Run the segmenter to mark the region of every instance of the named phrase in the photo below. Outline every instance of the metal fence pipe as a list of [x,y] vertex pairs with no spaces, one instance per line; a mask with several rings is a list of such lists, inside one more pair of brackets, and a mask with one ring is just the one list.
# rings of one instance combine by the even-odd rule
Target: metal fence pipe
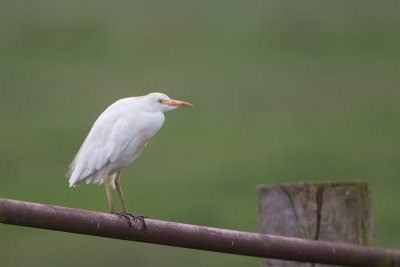
[[346,266],[400,266],[400,251],[346,244],[262,234],[222,229],[149,219],[145,219],[147,228],[143,229],[142,225],[139,221],[133,227],[129,227],[126,219],[117,215],[41,204],[0,198],[0,223],[9,224],[82,234],[134,241],[219,252],[267,258],[271,258],[305,262],[321,263]]

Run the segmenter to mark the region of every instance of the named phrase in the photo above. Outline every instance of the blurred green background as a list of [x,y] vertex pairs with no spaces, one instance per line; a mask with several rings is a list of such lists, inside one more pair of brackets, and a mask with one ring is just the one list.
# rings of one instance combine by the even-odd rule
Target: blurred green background
[[[400,249],[400,178],[400,104],[400,29],[399,2],[353,1],[140,1],[1,1],[0,9],[0,197],[108,212],[104,187],[95,185],[69,188],[66,176],[68,166],[98,115],[116,99],[161,91],[174,98],[192,102],[196,107],[166,113],[166,122],[139,159],[123,173],[122,182],[128,209],[158,219],[248,231],[257,231],[256,185],[288,182],[358,179],[370,182],[373,195],[376,246]],[[108,266],[112,264],[146,266],[259,266],[260,259],[107,239],[4,225],[0,225],[0,256],[3,266]]]

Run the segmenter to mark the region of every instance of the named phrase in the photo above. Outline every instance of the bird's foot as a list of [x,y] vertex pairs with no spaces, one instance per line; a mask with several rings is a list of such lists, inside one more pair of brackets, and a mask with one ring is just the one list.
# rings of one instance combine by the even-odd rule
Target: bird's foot
[[128,216],[132,218],[135,222],[140,221],[142,223],[143,227],[143,229],[147,229],[146,228],[145,220],[143,219],[150,217],[148,216],[139,215],[131,213],[126,213]]
[[142,223],[143,227],[143,229],[146,229],[145,218],[148,218],[148,216],[139,215],[131,213],[118,212],[114,210],[110,212],[113,214],[116,214],[122,217],[125,217],[128,221],[129,227],[133,227],[132,218],[135,223],[136,223],[139,221]]

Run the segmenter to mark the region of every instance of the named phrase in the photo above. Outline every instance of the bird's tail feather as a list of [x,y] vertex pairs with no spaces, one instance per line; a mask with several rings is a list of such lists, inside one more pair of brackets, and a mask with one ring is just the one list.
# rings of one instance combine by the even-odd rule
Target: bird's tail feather
[[[106,167],[96,171],[83,176],[79,175],[80,174],[75,175],[75,169],[72,173],[69,180],[69,186],[72,187],[76,187],[81,185],[85,183],[88,184],[91,182],[99,184],[103,184],[103,178],[107,171],[108,171]],[[114,173],[109,176],[109,183],[112,188],[115,189],[115,181],[116,173]]]

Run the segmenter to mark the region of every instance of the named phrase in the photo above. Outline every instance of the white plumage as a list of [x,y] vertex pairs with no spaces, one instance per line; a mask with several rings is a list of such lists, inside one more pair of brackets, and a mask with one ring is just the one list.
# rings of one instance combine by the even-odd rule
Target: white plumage
[[[107,108],[97,119],[70,166],[70,170],[68,174],[70,176],[69,183],[70,187],[78,186],[84,183],[88,184],[89,182],[101,183],[107,180],[113,188],[118,184],[115,180],[116,176],[126,167],[132,163],[141,153],[146,146],[150,138],[154,136],[163,125],[165,118],[163,112],[174,109],[180,106],[191,106],[191,104],[185,102],[170,99],[167,95],[160,93],[152,93],[144,96],[125,98],[117,101]],[[110,206],[111,212],[115,212],[114,208]],[[123,199],[120,200],[122,205]],[[122,197],[122,190],[120,197]]]

